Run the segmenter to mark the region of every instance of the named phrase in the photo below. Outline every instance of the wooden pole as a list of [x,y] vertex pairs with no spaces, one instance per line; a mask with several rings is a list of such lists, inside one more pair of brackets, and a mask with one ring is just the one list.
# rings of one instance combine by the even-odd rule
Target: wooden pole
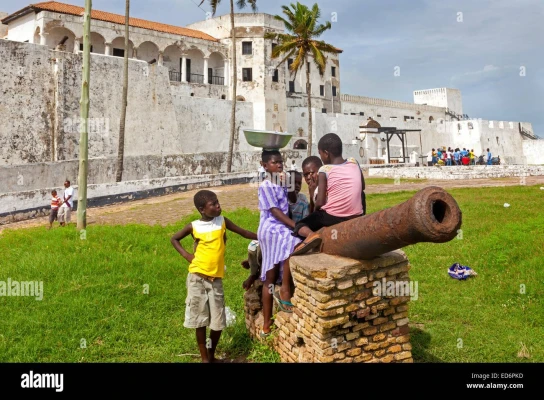
[[124,151],[126,116],[128,98],[128,75],[129,41],[129,16],[130,0],[126,0],[125,7],[125,44],[124,59],[122,105],[120,122],[117,165],[116,170],[116,182],[121,182],[124,169]]
[[83,61],[82,86],[80,104],[80,118],[84,123],[80,125],[79,161],[78,184],[77,230],[86,230],[87,187],[88,165],[88,137],[89,95],[90,71],[90,37],[92,0],[85,0],[84,24],[83,45]]

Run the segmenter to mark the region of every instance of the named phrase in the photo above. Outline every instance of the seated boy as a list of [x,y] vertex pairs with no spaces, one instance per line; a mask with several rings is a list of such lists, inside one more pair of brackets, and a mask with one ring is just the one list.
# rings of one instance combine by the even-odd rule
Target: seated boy
[[366,214],[366,197],[364,192],[365,186],[364,177],[358,162],[352,158],[346,160],[342,156],[342,143],[340,137],[332,132],[323,136],[318,143],[318,151],[324,164],[319,170],[317,195],[314,212],[296,224],[293,234],[307,238],[295,250],[292,255],[305,254],[309,248],[314,248],[310,244],[321,239],[317,231],[324,227],[331,226]]
[[[309,203],[305,195],[300,192],[302,185],[302,174],[297,171],[291,171],[294,177],[294,190],[290,190],[288,194],[289,208],[289,216],[296,223],[309,215]],[[258,241],[254,240],[248,245],[248,258],[241,263],[244,268],[250,270],[250,275],[243,283],[243,288],[247,291],[253,284],[255,280],[259,278],[260,274],[260,268],[262,260],[262,256]]]
[[[221,209],[216,194],[208,190],[201,190],[195,194],[194,199],[195,206],[201,215],[200,219],[186,225],[183,229],[172,236],[171,243],[181,256],[185,258],[189,264],[187,280],[187,294],[184,327],[196,329],[196,339],[200,352],[202,363],[215,362],[215,350],[222,331],[226,326],[226,316],[224,294],[222,279],[224,275],[225,266],[226,230],[234,232],[245,238],[255,240],[258,235],[239,227],[228,219],[221,216]],[[191,234],[196,243],[193,254],[188,253],[182,246],[180,241]],[[207,347],[206,332],[207,326],[211,330],[210,335],[211,345]]]

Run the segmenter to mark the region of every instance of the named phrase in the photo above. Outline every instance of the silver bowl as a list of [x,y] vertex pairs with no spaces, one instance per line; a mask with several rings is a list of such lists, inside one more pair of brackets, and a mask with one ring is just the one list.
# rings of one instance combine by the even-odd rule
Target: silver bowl
[[280,149],[286,147],[293,135],[288,133],[282,132],[271,131],[255,130],[244,130],[244,134],[248,143],[252,146],[265,149],[272,150]]

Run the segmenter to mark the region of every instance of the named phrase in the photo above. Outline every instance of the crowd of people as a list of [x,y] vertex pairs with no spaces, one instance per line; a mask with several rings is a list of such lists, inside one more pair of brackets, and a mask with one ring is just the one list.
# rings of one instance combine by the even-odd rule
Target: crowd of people
[[[215,350],[221,334],[227,323],[222,281],[225,271],[226,231],[231,231],[251,241],[248,247],[248,258],[241,263],[243,267],[250,270],[250,276],[241,284],[246,291],[258,280],[262,282],[263,324],[259,335],[264,339],[271,334],[274,300],[282,311],[293,312],[292,297],[294,293],[294,285],[289,266],[290,257],[320,251],[322,241],[319,230],[366,214],[365,180],[359,163],[353,158],[344,158],[342,154],[342,141],[338,135],[330,133],[323,136],[318,143],[319,156],[310,156],[302,162],[302,173],[296,170],[284,171],[284,160],[279,150],[263,150],[261,159],[260,180],[258,191],[258,206],[261,214],[257,233],[240,227],[221,215],[222,210],[217,195],[210,190],[201,190],[194,195],[194,203],[202,218],[186,225],[183,229],[172,236],[171,243],[177,252],[189,263],[187,281],[187,292],[184,327],[196,330],[196,339],[202,362],[216,362]],[[193,255],[184,249],[180,242],[189,235],[194,238]],[[308,185],[309,199],[300,193],[303,178]],[[210,338],[206,338],[206,329],[210,328]],[[294,185],[288,184],[293,177]],[[274,290],[279,285],[279,291]]]
[[428,166],[442,165],[446,166],[461,165],[472,165],[481,164],[492,165],[498,162],[500,163],[500,159],[495,159],[493,158],[489,148],[487,148],[485,156],[476,157],[474,149],[460,148],[455,148],[447,147],[449,149],[437,147],[427,153],[427,162]]

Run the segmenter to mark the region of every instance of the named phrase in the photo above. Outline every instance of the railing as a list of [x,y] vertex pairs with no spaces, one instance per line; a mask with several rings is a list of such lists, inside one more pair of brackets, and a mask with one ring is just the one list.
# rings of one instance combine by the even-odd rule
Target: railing
[[176,70],[171,70],[169,71],[170,81],[181,82],[181,72],[175,71]]
[[196,74],[192,74],[192,72],[189,76],[189,82],[192,83],[196,83],[203,84],[204,82],[204,75]]
[[[170,81],[178,82],[182,82],[182,73],[175,70],[169,70],[169,77]],[[198,74],[189,74],[189,83],[195,83],[204,84],[204,75]],[[225,81],[223,80],[226,78],[219,76],[211,76],[212,80],[211,84],[215,85],[219,85],[223,86]]]
[[212,76],[212,80],[211,84],[216,85],[224,85],[224,77],[218,76]]

